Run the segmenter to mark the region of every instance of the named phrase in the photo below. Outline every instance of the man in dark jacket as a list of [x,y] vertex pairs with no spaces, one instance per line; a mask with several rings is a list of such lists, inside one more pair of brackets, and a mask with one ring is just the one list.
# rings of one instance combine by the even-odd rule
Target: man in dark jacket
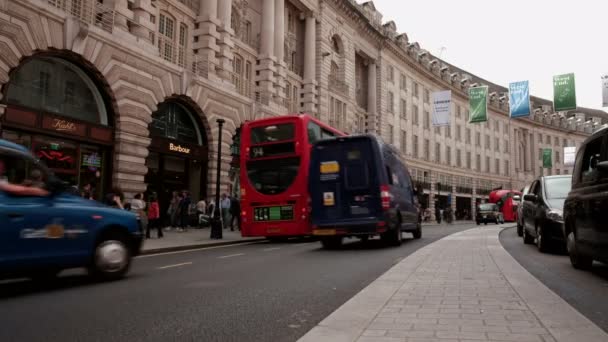
[[183,191],[183,195],[178,207],[180,218],[180,230],[186,231],[189,224],[189,219],[191,200],[190,195],[188,191]]
[[237,224],[237,228],[240,232],[241,228],[241,215],[240,211],[241,211],[239,198],[231,197],[231,199],[230,204],[231,202],[230,210],[231,218],[231,222],[230,226],[232,231],[234,230],[234,221],[236,220]]

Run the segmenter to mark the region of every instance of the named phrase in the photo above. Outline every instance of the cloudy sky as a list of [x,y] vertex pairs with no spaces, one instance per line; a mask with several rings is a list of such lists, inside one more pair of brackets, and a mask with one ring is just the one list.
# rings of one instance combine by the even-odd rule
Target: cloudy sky
[[383,14],[383,22],[394,19],[398,32],[406,32],[411,42],[419,42],[421,47],[438,56],[443,49],[442,58],[476,75],[503,86],[513,81],[529,80],[532,95],[552,100],[553,95],[552,80],[553,75],[574,72],[576,79],[577,105],[602,110],[601,75],[608,72],[608,0],[511,0],[507,1],[485,0],[374,0],[375,7]]

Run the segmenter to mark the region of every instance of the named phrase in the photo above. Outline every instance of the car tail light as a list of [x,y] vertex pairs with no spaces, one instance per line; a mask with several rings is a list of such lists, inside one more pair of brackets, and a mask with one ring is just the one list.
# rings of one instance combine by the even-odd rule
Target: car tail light
[[381,185],[380,188],[380,193],[382,209],[387,211],[390,207],[390,196],[389,187],[386,185]]

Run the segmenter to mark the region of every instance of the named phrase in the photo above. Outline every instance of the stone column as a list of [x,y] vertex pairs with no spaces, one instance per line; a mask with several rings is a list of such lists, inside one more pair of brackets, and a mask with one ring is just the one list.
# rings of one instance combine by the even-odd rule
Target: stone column
[[317,115],[317,98],[316,62],[316,19],[312,13],[306,16],[304,54],[304,85],[303,94],[304,96],[303,101],[304,105],[302,109],[306,113]]
[[133,12],[128,9],[128,0],[114,0],[114,11],[115,9],[114,25],[118,28],[125,31],[129,31],[127,24],[127,19],[132,19]]
[[309,82],[315,80],[316,68],[315,62],[316,54],[315,44],[316,38],[316,19],[312,16],[308,16],[306,19],[305,34],[304,63],[304,82]]
[[[197,37],[199,39],[193,43],[193,49],[198,51],[197,54],[199,57],[198,62],[203,63],[207,63],[214,65],[217,63],[215,54],[220,52],[220,48],[217,44],[217,42],[220,38],[220,34],[217,29],[221,26],[221,23],[217,17],[218,5],[218,0],[200,0],[199,10],[199,14],[196,19],[196,23],[198,24],[198,29],[193,30],[193,37]],[[209,68],[210,73],[214,71],[214,67]]]
[[262,23],[260,39],[260,52],[256,69],[257,75],[256,79],[258,82],[257,93],[258,101],[265,105],[269,105],[270,100],[275,91],[274,87],[276,81],[275,76],[276,70],[275,63],[276,61],[274,52],[275,8],[275,0],[263,0],[262,7]]
[[376,65],[375,61],[370,61],[368,68],[368,101],[367,116],[368,114],[367,122],[368,126],[367,128],[367,132],[376,133],[377,129],[376,125],[377,97],[377,74]]
[[285,28],[285,0],[275,0],[274,7],[274,54],[280,64],[284,59],[284,50]]
[[261,40],[260,44],[260,48],[261,58],[275,57],[274,48],[275,14],[275,0],[263,0],[262,15]]
[[157,9],[151,6],[151,0],[141,0],[134,3],[133,12],[135,21],[137,24],[132,27],[133,34],[140,38],[153,44],[156,44],[151,39],[151,33],[156,32],[156,25],[151,22],[150,18],[151,14],[157,16]]
[[231,74],[233,70],[233,66],[232,62],[234,58],[233,52],[234,46],[232,39],[234,35],[234,31],[231,27],[232,5],[232,0],[219,0],[217,9],[218,17],[221,23],[218,30],[220,34],[219,44],[219,63],[221,71],[220,73],[221,77],[228,81],[231,81]]
[[282,99],[286,99],[287,95],[285,92],[286,69],[286,64],[284,60],[285,27],[285,0],[275,0],[274,33],[274,53],[276,57],[276,95]]
[[529,136],[528,130],[523,130],[522,135],[523,133],[524,146],[525,144],[524,151],[524,171],[526,172],[533,171],[532,167],[531,158],[530,147],[533,143],[530,139],[530,134]]

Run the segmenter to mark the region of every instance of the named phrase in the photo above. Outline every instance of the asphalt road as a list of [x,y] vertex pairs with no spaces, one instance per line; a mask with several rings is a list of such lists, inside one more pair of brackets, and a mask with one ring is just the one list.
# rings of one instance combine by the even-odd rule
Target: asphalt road
[[318,242],[259,243],[143,257],[137,258],[127,279],[110,283],[93,283],[81,273],[71,272],[62,275],[54,285],[41,285],[28,281],[0,282],[0,341],[295,341],[328,315],[397,262],[425,245],[445,236],[472,227],[464,225],[444,225],[437,227],[424,227],[422,240],[413,240],[408,233],[402,247],[385,247],[378,241],[372,240],[365,244],[354,240],[339,250],[328,251],[321,249]]
[[525,268],[533,275],[572,306],[608,333],[608,265],[595,262],[591,271],[582,271],[574,269],[571,265],[568,256],[564,251],[545,254],[539,252],[535,245],[524,245],[522,238],[517,236],[515,228],[510,228],[502,231],[500,235],[500,241],[507,251]]

